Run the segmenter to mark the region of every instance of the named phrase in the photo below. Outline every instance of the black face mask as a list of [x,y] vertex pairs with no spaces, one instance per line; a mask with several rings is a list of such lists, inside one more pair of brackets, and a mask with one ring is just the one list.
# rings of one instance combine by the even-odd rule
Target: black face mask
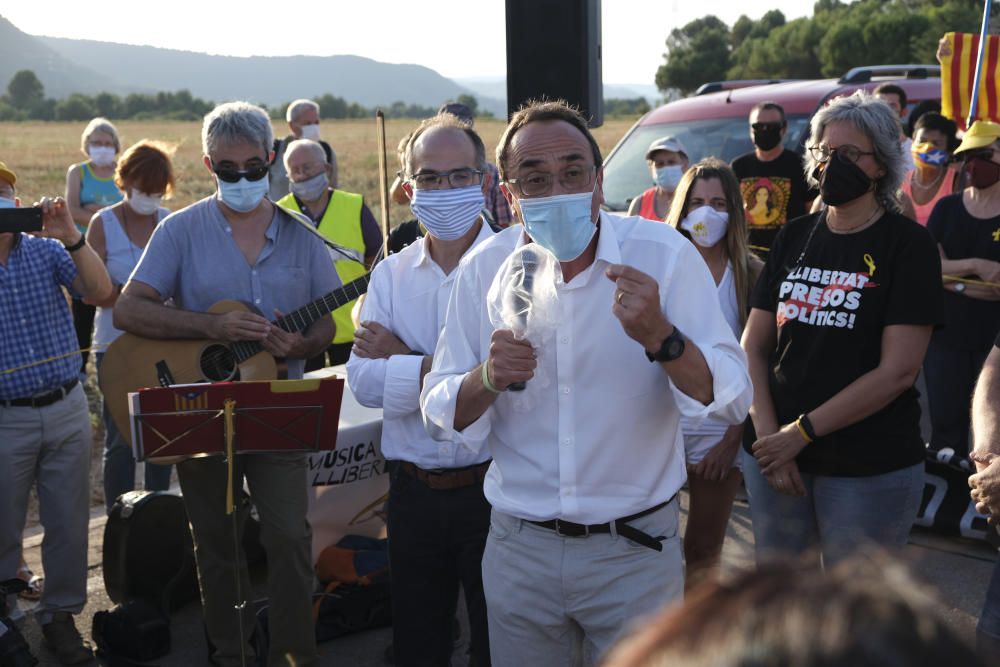
[[968,160],[965,167],[969,176],[970,184],[977,189],[985,189],[990,187],[1000,181],[1000,164],[996,163],[989,159],[985,159],[980,157],[974,157]]
[[834,153],[826,164],[826,168],[820,171],[821,166],[817,166],[813,173],[813,178],[819,181],[822,201],[829,206],[839,206],[850,202],[862,196],[874,186],[873,182],[862,169],[855,164],[841,159]]
[[754,145],[764,151],[768,151],[778,146],[782,139],[780,127],[767,127],[762,129],[754,129],[752,132]]

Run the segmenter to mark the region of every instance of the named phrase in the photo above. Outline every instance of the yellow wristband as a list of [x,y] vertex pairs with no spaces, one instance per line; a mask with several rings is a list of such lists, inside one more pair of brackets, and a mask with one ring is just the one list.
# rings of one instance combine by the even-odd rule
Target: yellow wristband
[[482,364],[482,370],[481,375],[483,386],[489,391],[495,394],[499,394],[504,392],[501,390],[496,388],[490,381],[488,375],[488,360]]
[[813,442],[813,440],[808,434],[805,428],[801,423],[801,419],[796,420],[795,424],[800,433],[807,444]]

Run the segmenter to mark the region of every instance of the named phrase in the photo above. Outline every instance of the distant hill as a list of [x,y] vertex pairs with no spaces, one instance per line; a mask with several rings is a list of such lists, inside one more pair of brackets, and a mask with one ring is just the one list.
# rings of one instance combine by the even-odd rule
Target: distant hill
[[[239,99],[275,105],[295,99],[328,93],[365,106],[389,105],[396,101],[434,107],[461,94],[476,93],[424,66],[408,64],[388,64],[357,56],[230,57],[152,47],[28,35],[0,16],[0,88],[4,87],[17,70],[32,69],[44,85],[47,96],[61,98],[72,92],[91,94],[103,91],[118,93],[188,90],[196,97],[216,101]],[[477,95],[480,107],[501,117],[506,113],[502,101]]]
[[[655,106],[663,96],[658,90],[654,84],[612,84],[604,82],[603,87],[604,99],[611,99],[615,98],[632,99],[639,97],[645,98],[648,103]],[[487,78],[463,78],[455,79],[456,83],[472,90],[478,99],[495,98],[501,103],[506,104],[506,79],[502,77],[489,77]]]

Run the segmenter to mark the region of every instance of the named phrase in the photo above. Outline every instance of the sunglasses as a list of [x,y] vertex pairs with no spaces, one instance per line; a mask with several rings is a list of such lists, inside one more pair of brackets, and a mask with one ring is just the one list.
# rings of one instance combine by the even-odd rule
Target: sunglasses
[[253,182],[258,181],[265,177],[269,171],[269,165],[266,163],[243,170],[239,170],[231,167],[216,167],[213,162],[213,172],[223,181],[229,183],[235,183],[244,177],[249,181]]
[[779,130],[786,126],[784,122],[777,121],[775,122],[759,122],[751,124],[751,129],[755,131],[775,130]]

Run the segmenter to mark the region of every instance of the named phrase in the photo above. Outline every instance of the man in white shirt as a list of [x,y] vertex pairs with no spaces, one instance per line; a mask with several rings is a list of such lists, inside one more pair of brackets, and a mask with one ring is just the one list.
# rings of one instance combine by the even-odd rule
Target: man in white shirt
[[[494,665],[564,665],[582,648],[587,663],[595,662],[631,620],[681,596],[683,585],[676,495],[686,478],[679,416],[715,416],[732,425],[744,421],[753,395],[744,356],[720,310],[711,274],[693,246],[670,226],[631,216],[623,219],[601,213],[602,189],[601,155],[584,119],[561,101],[532,104],[514,115],[496,151],[504,191],[521,225],[512,226],[468,253],[459,266],[443,331],[420,399],[426,427],[435,440],[472,451],[490,452],[494,458],[483,489],[494,510],[482,568]],[[494,329],[488,314],[490,285],[511,252],[532,240],[558,258],[562,276],[555,279],[555,333],[539,342],[516,339],[510,330]],[[527,382],[523,392],[505,392],[515,382]]]
[[436,442],[425,431],[419,409],[419,394],[441,330],[458,263],[465,253],[494,235],[481,216],[489,181],[483,142],[473,130],[450,115],[441,115],[424,121],[411,135],[403,155],[404,185],[414,213],[428,234],[375,267],[347,368],[350,387],[361,404],[383,408],[382,454],[390,461],[391,477],[387,522],[392,573],[393,647],[396,665],[448,665],[459,583],[463,587],[471,628],[471,651],[475,665],[489,665],[489,643],[480,565],[489,527],[490,508],[483,494],[483,480],[490,462],[487,449],[472,450],[447,442]]

